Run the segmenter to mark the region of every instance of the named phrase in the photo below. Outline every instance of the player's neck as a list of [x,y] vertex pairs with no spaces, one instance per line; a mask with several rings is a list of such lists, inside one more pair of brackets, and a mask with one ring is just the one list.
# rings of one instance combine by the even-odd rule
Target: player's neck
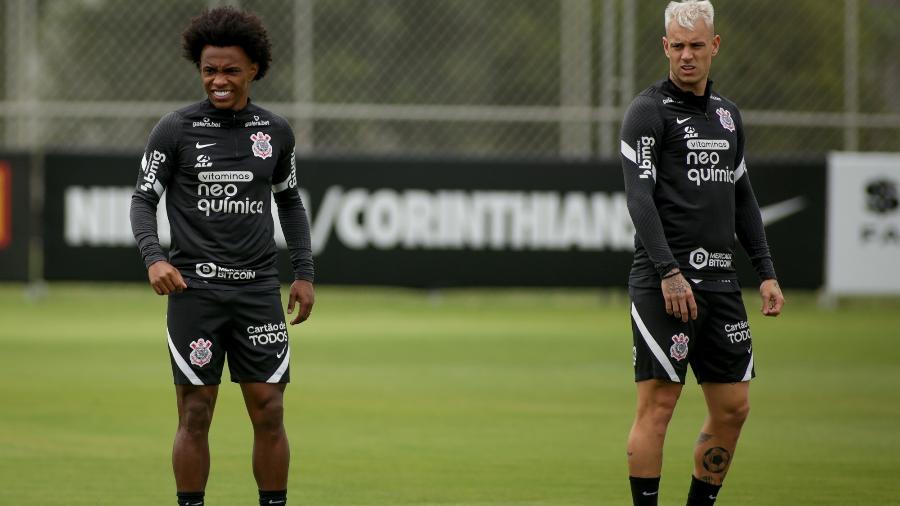
[[686,84],[676,79],[674,75],[670,72],[669,79],[677,88],[686,93],[689,93],[699,97],[705,96],[708,83],[708,76],[700,81],[692,85]]

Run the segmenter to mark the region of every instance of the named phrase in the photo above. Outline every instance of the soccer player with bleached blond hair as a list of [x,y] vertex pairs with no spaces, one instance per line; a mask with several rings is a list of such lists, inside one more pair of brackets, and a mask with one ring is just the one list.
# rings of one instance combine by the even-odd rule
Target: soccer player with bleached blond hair
[[778,316],[784,304],[744,156],[745,135],[740,112],[734,103],[714,91],[709,76],[713,57],[718,54],[721,40],[713,29],[714,9],[709,1],[670,2],[665,11],[665,35],[661,40],[669,65],[668,77],[639,93],[628,108],[623,121],[620,145],[628,208],[636,230],[634,259],[629,278],[633,340],[633,362],[637,392],[637,411],[628,439],[628,465],[634,506],[655,506],[658,500],[664,438],[690,367],[704,393],[708,412],[694,449],[694,466],[687,501],[688,506],[713,506],[732,460],[741,430],[749,412],[749,384],[755,373],[751,333],[734,266],[736,237],[748,254],[760,280],[763,316]]

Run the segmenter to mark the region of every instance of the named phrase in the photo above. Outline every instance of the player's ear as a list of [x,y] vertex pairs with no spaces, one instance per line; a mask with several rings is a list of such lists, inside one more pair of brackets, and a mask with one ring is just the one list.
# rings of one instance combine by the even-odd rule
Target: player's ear
[[256,63],[251,63],[250,67],[249,68],[249,81],[251,81],[255,80],[257,74],[259,69],[259,65]]
[[664,52],[668,57],[669,51],[669,44],[668,40],[666,36],[662,36],[662,41]]
[[714,36],[714,38],[712,42],[712,54],[713,56],[717,55],[720,45],[721,40],[719,35],[718,34]]

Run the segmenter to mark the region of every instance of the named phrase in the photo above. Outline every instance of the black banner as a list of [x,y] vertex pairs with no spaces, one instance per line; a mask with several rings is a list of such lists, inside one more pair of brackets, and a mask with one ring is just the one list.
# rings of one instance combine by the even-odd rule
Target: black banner
[[[394,285],[420,287],[477,286],[625,286],[632,255],[633,229],[626,206],[619,162],[420,160],[353,160],[311,159],[298,161],[300,190],[310,213],[318,283]],[[46,182],[45,270],[47,279],[145,280],[145,273],[130,232],[128,207],[141,156],[52,155],[46,159]],[[756,193],[767,219],[770,242],[784,286],[814,288],[822,284],[825,161],[810,163],[756,163],[749,169]],[[284,250],[279,260],[286,282],[291,272]],[[745,283],[757,283],[745,264],[740,270]]]
[[140,153],[133,157],[71,154],[54,154],[46,156],[45,171],[44,273],[47,280],[86,280],[109,281],[146,280],[146,273],[131,232],[129,219],[130,197],[134,187],[140,164]]
[[314,242],[321,251],[316,260],[318,274],[324,282],[390,284],[409,286],[577,286],[622,285],[627,276],[633,244],[633,228],[627,213],[620,169],[612,164],[548,162],[444,161],[317,161],[306,163],[300,184],[308,189],[314,209]]
[[[826,158],[815,160],[776,160],[748,161],[748,173],[763,215],[768,242],[780,283],[786,289],[818,289],[823,285],[826,223]],[[742,252],[738,256],[737,267],[742,285],[747,288],[756,287],[759,282],[743,249],[737,248]]]
[[23,281],[29,279],[28,264],[31,216],[29,175],[27,160],[24,156],[0,156],[0,280]]

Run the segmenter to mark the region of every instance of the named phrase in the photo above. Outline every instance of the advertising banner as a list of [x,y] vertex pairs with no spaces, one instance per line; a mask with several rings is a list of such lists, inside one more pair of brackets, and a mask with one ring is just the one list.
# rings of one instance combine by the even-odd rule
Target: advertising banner
[[28,262],[30,235],[30,198],[29,173],[27,169],[26,158],[19,156],[0,156],[0,280],[23,281],[29,279]]
[[828,225],[826,291],[831,295],[852,294],[900,294],[900,270],[897,265],[900,254],[900,154],[873,153],[832,153],[828,160]]
[[[780,283],[784,289],[819,289],[823,283],[825,238],[825,222],[826,162],[824,158],[809,160],[748,160],[748,175],[759,203],[768,241]],[[757,287],[759,282],[743,249],[738,247],[737,268],[742,285],[748,289]]]
[[[382,160],[308,159],[298,161],[298,177],[303,199],[311,218],[311,231],[318,283],[366,284],[420,287],[482,286],[625,286],[632,257],[634,229],[628,214],[619,162],[506,161],[468,160]],[[127,214],[141,156],[51,156],[47,160],[46,278],[52,279],[144,280],[146,276],[131,234]],[[797,272],[789,278],[798,285],[819,286],[823,265],[790,245],[798,241],[797,226],[811,232],[810,242],[822,241],[823,215],[821,194],[824,190],[824,161],[802,165],[759,164],[750,170],[773,238],[786,243],[773,245],[779,272]],[[164,211],[159,216],[161,242],[169,240]],[[286,251],[279,260],[283,275],[291,276]],[[276,243],[284,247],[276,215]],[[756,284],[751,270],[741,272]]]

